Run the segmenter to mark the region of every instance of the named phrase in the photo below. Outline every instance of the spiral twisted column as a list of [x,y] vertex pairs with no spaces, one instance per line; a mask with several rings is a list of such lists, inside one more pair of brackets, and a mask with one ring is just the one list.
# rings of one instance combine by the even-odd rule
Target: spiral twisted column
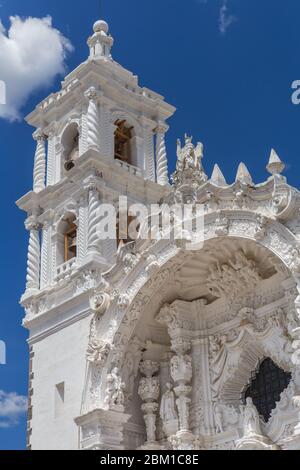
[[33,190],[36,192],[40,192],[45,188],[46,166],[46,149],[45,144],[47,137],[39,130],[33,134],[33,138],[37,141],[34,163],[33,186]]
[[26,289],[28,291],[36,291],[39,289],[40,279],[40,235],[39,233],[40,229],[40,225],[34,220],[29,218],[25,223],[26,229],[30,232],[29,239],[28,253],[27,264]]
[[157,180],[158,184],[165,186],[169,183],[168,174],[168,165],[166,148],[165,139],[165,132],[167,131],[167,127],[163,126],[158,126],[156,130],[156,153],[157,175]]
[[99,150],[100,138],[100,128],[99,111],[97,102],[98,98],[98,94],[97,90],[92,86],[85,94],[85,95],[89,102],[88,106],[87,115],[87,143],[89,149]]
[[99,206],[99,194],[96,185],[90,185],[89,190],[88,222],[88,252],[95,252],[100,253],[99,240],[97,230],[97,226],[100,221]]

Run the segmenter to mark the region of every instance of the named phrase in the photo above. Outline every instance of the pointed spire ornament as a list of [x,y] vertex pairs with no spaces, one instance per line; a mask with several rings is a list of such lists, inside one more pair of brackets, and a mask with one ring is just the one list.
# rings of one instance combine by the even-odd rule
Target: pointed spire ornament
[[218,164],[215,164],[213,170],[210,181],[215,185],[218,186],[226,186],[227,184],[226,180]]
[[278,155],[274,149],[272,149],[271,152],[269,159],[269,161],[267,167],[266,167],[268,172],[272,175],[279,175],[283,172],[285,168],[285,164],[283,163]]
[[244,163],[242,161],[239,165],[236,176],[236,181],[238,181],[242,182],[246,184],[252,185],[253,183],[253,181],[250,173],[248,169]]

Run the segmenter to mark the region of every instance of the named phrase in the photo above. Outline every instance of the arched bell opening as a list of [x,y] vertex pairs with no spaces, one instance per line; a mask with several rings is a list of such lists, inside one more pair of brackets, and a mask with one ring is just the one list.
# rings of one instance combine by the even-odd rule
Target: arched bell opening
[[64,171],[67,172],[71,170],[75,165],[76,161],[79,157],[79,129],[77,123],[71,123],[65,130],[62,136],[61,142],[63,149],[63,163]]
[[57,252],[56,250],[57,267],[64,263],[66,263],[77,257],[77,233],[76,214],[70,213],[64,216],[58,225],[57,234]]
[[130,165],[136,165],[135,159],[134,142],[134,127],[128,123],[125,119],[117,119],[114,124],[115,124],[116,128],[114,136],[114,158]]

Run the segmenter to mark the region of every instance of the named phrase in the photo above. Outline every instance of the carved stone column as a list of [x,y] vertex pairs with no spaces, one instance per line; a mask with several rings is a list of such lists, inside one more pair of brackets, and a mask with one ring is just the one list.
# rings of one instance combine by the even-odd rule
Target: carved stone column
[[99,221],[99,208],[100,204],[99,197],[99,193],[97,187],[96,181],[91,180],[88,185],[87,190],[88,188],[88,244],[87,248],[89,253],[100,253],[100,249],[98,236],[97,229],[97,225]]
[[147,438],[146,445],[142,448],[153,449],[158,448],[156,442],[156,420],[158,408],[158,402],[160,390],[159,381],[159,377],[154,375],[159,371],[159,364],[148,360],[146,360],[141,363],[140,367],[141,373],[146,376],[141,378],[138,391],[139,395],[143,401],[142,410],[144,414],[144,418],[146,427]]
[[87,121],[87,139],[88,149],[92,149],[98,151],[100,143],[100,124],[98,103],[97,102],[98,98],[98,94],[97,90],[93,87],[85,92],[85,96],[88,100]]
[[188,385],[192,378],[192,364],[191,357],[184,353],[183,349],[178,351],[177,355],[172,357],[171,362],[171,375],[176,385],[174,389],[175,393],[177,397],[176,404],[178,409],[179,415],[179,421],[180,431],[189,431],[189,405],[190,401],[189,395],[191,391],[191,386]]
[[28,253],[27,266],[26,289],[27,294],[31,293],[35,293],[39,290],[40,282],[40,226],[34,217],[30,217],[26,220],[25,225],[26,229],[30,232],[29,240]]
[[40,284],[40,288],[42,289],[50,285],[51,285],[53,275],[52,264],[52,247],[51,243],[52,225],[52,219],[43,221],[42,232],[41,257],[41,263]]
[[79,201],[78,234],[78,258],[80,263],[83,262],[87,252],[88,222],[88,211],[89,209],[88,192],[84,192],[80,197]]
[[38,192],[42,191],[45,187],[46,167],[46,153],[45,142],[47,137],[43,134],[40,129],[33,134],[33,138],[37,141],[34,163],[33,184],[33,192]]
[[144,160],[145,178],[155,182],[155,169],[154,146],[154,140],[153,127],[153,123],[145,118],[143,118],[142,121],[144,128],[143,132],[144,148]]
[[192,450],[200,448],[200,442],[198,437],[194,436],[190,429],[190,412],[189,408],[191,400],[189,396],[192,389],[190,385],[192,377],[192,358],[186,353],[190,348],[190,343],[182,338],[177,338],[177,340],[172,340],[172,349],[177,353],[171,360],[171,376],[175,383],[175,387],[174,390],[177,397],[176,401],[179,417],[179,430],[176,435],[169,438],[169,440],[174,450],[179,450],[183,449]]
[[191,349],[191,344],[188,330],[181,311],[175,303],[171,305],[165,304],[156,318],[158,322],[167,326],[169,335],[171,339],[171,349],[177,354],[170,360],[171,376],[175,384],[174,391],[176,395],[176,405],[178,410],[179,426],[179,431],[168,439],[174,450],[180,450],[185,449],[190,450],[195,449],[199,449],[201,438],[194,436],[190,429],[190,404],[191,400],[190,396],[192,389],[190,385],[193,373],[192,370],[192,357],[186,353]]
[[166,148],[165,139],[165,133],[167,130],[167,126],[160,125],[155,129],[156,135],[156,154],[157,182],[163,186],[167,185],[169,181],[168,176],[168,165]]

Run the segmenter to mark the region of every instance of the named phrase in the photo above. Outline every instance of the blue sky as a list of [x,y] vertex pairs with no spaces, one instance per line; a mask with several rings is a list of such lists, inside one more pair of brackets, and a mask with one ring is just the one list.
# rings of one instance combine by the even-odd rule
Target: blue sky
[[[170,168],[174,170],[176,138],[187,132],[204,143],[205,155],[204,164],[208,174],[212,171],[213,163],[218,162],[228,182],[233,182],[239,161],[245,161],[256,183],[265,180],[267,176],[265,168],[271,148],[275,148],[287,165],[286,175],[292,185],[297,186],[299,171],[300,139],[300,107],[291,103],[291,83],[300,78],[300,4],[299,0],[113,0],[103,0],[102,10],[115,40],[112,57],[139,76],[141,84],[164,95],[166,100],[177,107],[177,112],[171,120],[167,140]],[[7,365],[0,367],[0,390],[27,395],[28,358],[27,333],[21,326],[23,312],[17,303],[24,289],[27,247],[27,235],[23,226],[24,216],[15,206],[15,201],[31,188],[34,145],[31,128],[22,121],[12,122],[0,118],[0,135],[2,164],[1,205],[2,225],[0,233],[2,251],[0,313],[0,338],[7,344]],[[86,40],[91,32],[93,23],[99,16],[100,2],[96,0],[85,2],[46,0],[1,0],[0,17],[4,26],[8,28],[10,15],[41,18],[51,14],[54,27],[70,40],[74,48],[66,60],[67,69],[71,70],[88,56]],[[0,449],[22,449],[25,445],[25,417],[6,419],[0,396]],[[22,115],[30,112],[39,101],[59,86],[60,77],[56,77],[52,84],[33,92],[21,110]],[[0,61],[0,80],[4,69]]]

